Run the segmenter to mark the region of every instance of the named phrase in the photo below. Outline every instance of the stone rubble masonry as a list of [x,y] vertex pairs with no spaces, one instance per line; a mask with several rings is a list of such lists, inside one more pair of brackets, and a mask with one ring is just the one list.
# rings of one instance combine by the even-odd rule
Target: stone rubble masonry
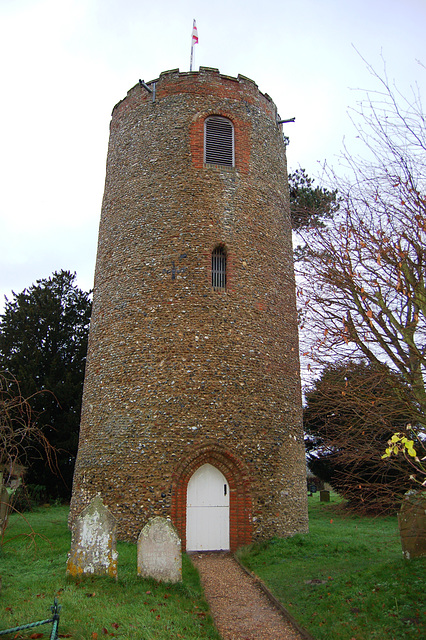
[[[255,540],[307,531],[306,469],[303,442],[297,324],[285,147],[275,103],[248,78],[223,76],[216,69],[202,68],[197,72],[166,71],[148,85],[155,90],[155,97],[138,83],[113,110],[98,245],[94,293],[79,442],[70,515],[70,523],[98,491],[117,520],[119,538],[135,541],[142,527],[154,516],[171,517],[185,548],[186,484],[196,469],[206,461],[220,469],[229,482],[231,549]],[[235,134],[235,167],[204,165],[204,118],[218,114],[232,120]],[[227,253],[227,290],[215,292],[211,286],[211,252],[220,244]]]

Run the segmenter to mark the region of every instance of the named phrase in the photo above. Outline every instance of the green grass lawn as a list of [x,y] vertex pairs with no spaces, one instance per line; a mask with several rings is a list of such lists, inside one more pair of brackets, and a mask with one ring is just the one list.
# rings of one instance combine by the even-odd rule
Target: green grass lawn
[[[396,517],[359,517],[348,515],[335,495],[330,504],[320,503],[317,494],[310,498],[310,533],[251,546],[238,553],[242,562],[262,579],[293,616],[318,640],[407,640],[425,638],[426,559],[406,561],[402,557]],[[55,596],[62,606],[59,634],[77,640],[99,640],[110,637],[132,640],[205,639],[220,640],[208,613],[197,574],[187,557],[183,555],[183,584],[164,585],[136,577],[136,545],[119,542],[118,581],[105,578],[88,578],[78,581],[65,578],[66,557],[70,546],[70,534],[66,525],[68,511],[66,507],[39,508],[25,516],[38,536],[33,540],[27,536],[31,529],[21,516],[12,515],[0,561],[3,586],[0,596],[0,629],[48,618]],[[36,632],[49,639],[51,625],[20,633],[16,638],[28,638]]]
[[[87,578],[77,581],[65,577],[66,560],[70,545],[70,534],[67,528],[68,507],[42,508],[25,515],[34,531],[41,535],[32,540],[25,535],[31,530],[21,516],[15,515],[11,517],[0,559],[0,571],[3,586],[0,595],[0,630],[48,618],[55,596],[62,606],[59,630],[60,636],[81,640],[93,640],[113,637],[129,640],[205,639],[220,640],[208,613],[208,606],[203,598],[198,575],[187,557],[183,555],[183,583],[176,585],[159,584],[136,577],[136,545],[118,542],[118,581],[108,578]],[[43,638],[50,638],[51,624],[6,637],[30,638],[33,633],[43,633]]]
[[330,504],[320,503],[318,493],[309,498],[310,516],[310,534],[284,539],[274,539],[267,543],[253,545],[240,551],[238,555],[243,564],[260,577],[296,620],[310,632],[316,640],[406,640],[426,638],[425,618],[426,614],[426,558],[408,561],[403,559],[396,517],[359,517],[348,514],[339,499],[333,495]]

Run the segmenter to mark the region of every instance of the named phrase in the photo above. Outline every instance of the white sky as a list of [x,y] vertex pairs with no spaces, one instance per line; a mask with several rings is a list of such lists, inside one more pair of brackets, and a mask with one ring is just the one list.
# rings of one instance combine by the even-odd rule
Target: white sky
[[296,122],[284,128],[291,141],[288,150],[289,169],[304,167],[312,177],[319,174],[324,161],[334,165],[344,136],[350,148],[353,133],[347,110],[360,96],[354,89],[367,89],[375,86],[355,47],[379,72],[383,68],[381,53],[386,61],[389,76],[405,92],[417,81],[425,94],[426,72],[415,60],[425,63],[426,0],[236,0],[210,2],[183,0],[0,0],[0,58],[1,78],[0,123],[0,310],[4,298],[63,268],[77,272],[79,286],[86,290],[92,288],[111,109],[140,78],[146,81],[157,78],[162,71],[175,68],[188,72],[193,17],[197,20],[199,44],[195,46],[194,71],[201,65],[219,68],[222,73],[234,76],[240,73],[253,79],[262,91],[270,94],[282,118],[296,117]]

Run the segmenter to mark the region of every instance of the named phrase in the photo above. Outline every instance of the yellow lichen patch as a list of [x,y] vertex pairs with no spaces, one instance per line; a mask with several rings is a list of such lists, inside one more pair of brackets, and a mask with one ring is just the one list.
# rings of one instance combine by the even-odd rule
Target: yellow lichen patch
[[74,578],[82,575],[83,571],[82,567],[74,562],[74,559],[69,558],[67,563],[66,574]]

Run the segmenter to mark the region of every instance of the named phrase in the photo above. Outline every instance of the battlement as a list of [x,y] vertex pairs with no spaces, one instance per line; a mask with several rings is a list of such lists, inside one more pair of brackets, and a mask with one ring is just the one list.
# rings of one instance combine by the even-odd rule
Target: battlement
[[[276,121],[280,119],[276,106],[269,95],[260,91],[257,84],[249,78],[241,74],[236,77],[221,74],[217,68],[204,67],[200,66],[199,71],[181,72],[178,68],[162,72],[158,78],[143,83],[145,87],[139,83],[129,90],[126,97],[115,105],[112,114],[115,115],[117,110],[123,107],[123,103],[129,102],[133,105],[138,102],[158,101],[166,97],[181,94],[193,94],[198,96],[209,95],[214,95],[220,98],[225,98],[238,101],[245,100],[248,104],[256,105]],[[151,92],[144,87],[150,88]]]

